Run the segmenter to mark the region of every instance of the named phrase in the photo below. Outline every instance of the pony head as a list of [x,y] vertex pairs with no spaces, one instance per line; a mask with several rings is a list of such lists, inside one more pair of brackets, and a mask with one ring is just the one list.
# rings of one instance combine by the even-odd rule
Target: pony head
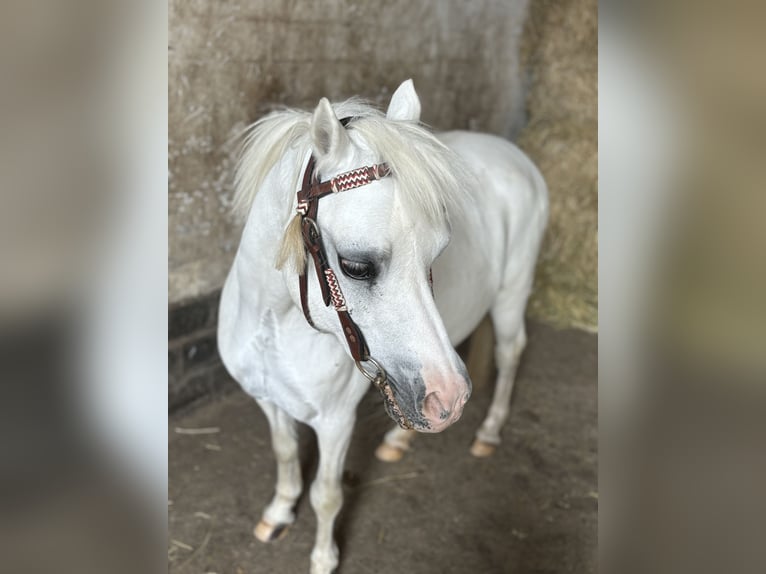
[[[318,176],[323,181],[360,167],[387,163],[393,175],[355,189],[329,195],[320,200],[317,220],[327,256],[343,292],[350,315],[365,336],[372,357],[386,369],[396,404],[416,431],[439,432],[458,420],[472,389],[464,364],[453,348],[438,310],[429,280],[431,265],[450,242],[450,206],[467,187],[467,174],[459,158],[420,124],[420,102],[410,79],[396,90],[385,115],[355,99],[334,106],[323,98],[311,115],[294,112],[292,126],[280,126],[286,137],[303,150],[295,177],[297,183],[310,153],[315,157]],[[285,221],[276,265],[282,272],[294,304],[300,308],[298,277],[306,264],[295,200],[295,185],[284,200],[293,210]],[[312,263],[308,262],[308,306],[316,329],[333,334],[346,349],[346,340],[333,307],[325,307]],[[345,128],[338,117],[353,117]],[[280,155],[289,146],[284,143]],[[435,291],[438,298],[438,276]]]

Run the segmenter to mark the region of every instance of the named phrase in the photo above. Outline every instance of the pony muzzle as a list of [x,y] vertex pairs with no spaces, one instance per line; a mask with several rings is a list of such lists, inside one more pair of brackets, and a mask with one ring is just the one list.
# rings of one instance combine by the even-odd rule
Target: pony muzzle
[[459,420],[463,412],[463,408],[469,397],[467,393],[451,397],[446,397],[437,392],[433,392],[426,396],[423,402],[422,412],[429,425],[420,431],[435,433],[441,432]]
[[388,415],[403,428],[425,433],[436,433],[441,432],[459,420],[462,414],[464,406],[471,395],[471,382],[459,374],[449,379],[442,378],[424,385],[422,379],[418,378],[421,386],[420,400],[413,401],[413,395],[408,392],[402,393],[402,385],[389,378],[379,388],[384,399],[384,407]]
[[425,380],[426,393],[421,406],[422,417],[428,422],[428,427],[421,431],[436,433],[444,430],[459,420],[462,414],[463,409],[471,394],[471,383],[466,377],[457,373],[451,376],[432,376]]

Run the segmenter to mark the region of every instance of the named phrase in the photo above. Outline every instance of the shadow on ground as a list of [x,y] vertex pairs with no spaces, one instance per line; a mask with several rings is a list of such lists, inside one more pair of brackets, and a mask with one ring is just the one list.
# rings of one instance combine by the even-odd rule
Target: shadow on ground
[[[597,477],[597,337],[575,330],[557,331],[543,325],[529,325],[529,342],[517,380],[510,417],[503,434],[504,441],[492,459],[474,459],[467,450],[489,404],[493,384],[479,381],[460,421],[441,435],[418,435],[413,448],[399,464],[377,462],[372,453],[391,423],[385,414],[380,397],[371,390],[360,405],[356,430],[345,468],[344,483],[345,505],[337,523],[337,538],[342,553],[338,574],[396,573],[419,574],[583,573],[596,571]],[[170,418],[169,455],[169,571],[175,574],[307,574],[316,521],[306,495],[297,506],[298,518],[283,540],[266,546],[253,539],[252,530],[274,490],[275,470],[266,420],[253,400],[240,391]],[[312,433],[304,427],[300,438],[305,480],[311,481],[316,464],[316,447]],[[177,434],[176,428],[210,428],[210,434]]]

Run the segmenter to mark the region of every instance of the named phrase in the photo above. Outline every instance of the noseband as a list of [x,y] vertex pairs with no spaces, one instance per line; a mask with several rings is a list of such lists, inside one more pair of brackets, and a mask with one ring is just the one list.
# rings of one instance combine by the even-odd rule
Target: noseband
[[[358,369],[382,394],[401,427],[411,429],[412,425],[399,407],[394,397],[385,369],[371,356],[363,334],[348,312],[346,302],[335,273],[328,260],[317,221],[319,199],[328,195],[342,192],[366,185],[391,175],[391,168],[385,163],[363,167],[342,173],[327,181],[321,182],[315,170],[316,160],[312,153],[303,175],[301,188],[297,193],[297,212],[301,219],[301,228],[304,248],[313,259],[318,281],[325,306],[332,304],[338,316],[348,347]],[[308,306],[308,257],[299,279],[301,305],[305,317],[310,326],[315,327]],[[371,373],[361,363],[370,361],[376,370],[375,374]],[[345,127],[353,118],[343,118],[341,122]]]

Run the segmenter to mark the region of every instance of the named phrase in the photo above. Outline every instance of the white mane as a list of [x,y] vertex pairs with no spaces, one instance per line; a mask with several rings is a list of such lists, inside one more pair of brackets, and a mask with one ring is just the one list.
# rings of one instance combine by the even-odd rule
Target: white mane
[[[446,207],[468,188],[468,172],[455,154],[435,138],[429,130],[417,123],[388,120],[382,112],[356,97],[333,105],[336,117],[354,117],[348,129],[359,133],[370,148],[391,167],[397,190],[406,209],[418,210],[431,222],[443,221],[446,216]],[[266,115],[247,129],[242,154],[236,171],[233,210],[239,217],[246,217],[265,177],[290,148],[298,148],[298,163],[294,170],[294,179],[291,183],[287,209],[291,206],[298,188],[301,168],[311,144],[309,131],[312,113],[300,110],[286,109]]]

